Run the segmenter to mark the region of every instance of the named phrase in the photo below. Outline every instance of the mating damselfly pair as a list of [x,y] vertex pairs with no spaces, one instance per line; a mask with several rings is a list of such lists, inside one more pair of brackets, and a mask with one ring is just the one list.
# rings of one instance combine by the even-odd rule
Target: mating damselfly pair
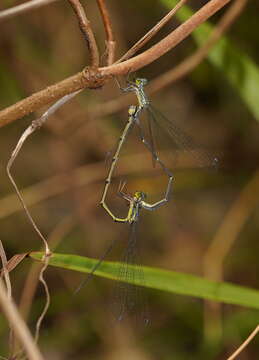
[[[156,110],[151,105],[144,88],[147,83],[146,79],[137,78],[133,81],[128,81],[128,86],[120,89],[125,92],[134,92],[138,101],[138,105],[130,105],[128,111],[128,119],[120,137],[115,151],[112,160],[105,183],[103,193],[100,204],[115,222],[124,223],[129,224],[130,230],[124,257],[118,275],[119,281],[128,284],[123,287],[124,291],[120,299],[118,320],[122,320],[125,316],[133,314],[136,309],[136,301],[139,299],[130,298],[140,292],[135,283],[139,283],[139,279],[142,278],[142,285],[145,285],[144,275],[139,265],[136,260],[136,246],[137,242],[136,235],[136,228],[140,215],[141,209],[152,211],[157,209],[169,201],[173,182],[173,173],[167,168],[158,155],[153,138],[154,128],[155,125],[160,125],[158,115],[166,127],[165,129],[175,143],[181,148],[191,154],[198,162],[199,166],[214,166],[217,160],[205,152],[196,152],[195,147],[191,139],[178,129],[175,124],[167,119]],[[115,169],[119,159],[123,145],[124,145],[129,134],[137,125],[140,140],[151,154],[153,165],[158,164],[163,172],[168,178],[168,182],[162,199],[152,203],[147,202],[147,195],[143,190],[135,191],[134,196],[123,191],[126,185],[125,181],[119,188],[118,195],[127,202],[129,207],[126,216],[122,217],[115,214],[107,203],[107,194],[113,179]],[[148,126],[149,134],[151,139],[148,141],[144,132],[142,121],[142,114],[145,110],[148,115]],[[94,273],[111,250],[114,244],[112,244],[94,267],[86,280],[88,280]],[[85,282],[78,287],[80,289]]]

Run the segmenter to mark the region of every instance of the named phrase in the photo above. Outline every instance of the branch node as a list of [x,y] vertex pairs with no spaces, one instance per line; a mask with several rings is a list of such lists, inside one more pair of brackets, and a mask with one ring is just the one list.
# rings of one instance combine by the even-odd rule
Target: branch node
[[83,82],[86,81],[92,85],[88,86],[89,89],[97,89],[102,87],[107,79],[107,76],[103,76],[102,74],[97,67],[92,67],[88,66],[83,69],[82,74],[83,78]]

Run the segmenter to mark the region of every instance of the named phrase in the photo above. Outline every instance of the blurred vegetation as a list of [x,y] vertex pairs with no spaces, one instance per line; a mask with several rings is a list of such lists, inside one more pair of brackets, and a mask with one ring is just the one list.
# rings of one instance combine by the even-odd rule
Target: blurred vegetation
[[[138,233],[142,263],[148,266],[203,276],[212,276],[204,264],[213,241],[229,242],[230,235],[238,229],[233,242],[220,267],[224,280],[247,287],[258,288],[258,230],[259,218],[258,205],[259,183],[257,170],[259,157],[258,140],[258,71],[257,21],[259,4],[250,1],[244,11],[229,31],[221,49],[231,44],[231,50],[225,52],[224,63],[220,62],[215,51],[188,76],[153,96],[152,103],[179,126],[185,129],[197,143],[219,157],[218,169],[198,169],[189,161],[183,165],[178,157],[167,158],[167,165],[174,170],[175,182],[172,202],[153,213],[143,213]],[[51,294],[51,305],[41,331],[40,347],[49,359],[224,359],[243,341],[259,322],[259,311],[233,305],[219,305],[195,298],[148,289],[144,289],[148,299],[151,322],[146,329],[133,323],[116,324],[109,309],[113,299],[114,282],[96,277],[74,297],[73,293],[84,276],[72,271],[49,267],[46,274]],[[99,258],[114,238],[120,239],[122,249],[127,239],[127,227],[115,223],[98,207],[108,166],[107,153],[113,149],[127,116],[127,109],[102,118],[95,118],[95,111],[108,101],[123,96],[112,81],[100,90],[86,90],[63,107],[37,132],[27,142],[16,162],[13,171],[19,187],[23,189],[27,203],[34,203],[30,208],[41,229],[51,240],[51,248],[57,252]],[[4,108],[40,89],[76,73],[88,63],[87,51],[75,18],[67,2],[59,1],[50,5],[1,23],[0,46],[0,107]],[[32,115],[16,121],[0,130],[1,171],[0,206],[1,236],[8,258],[15,254],[40,249],[41,245],[19,204],[6,175],[5,167],[19,136],[32,119],[41,114],[45,108]],[[108,4],[112,17],[117,45],[117,56],[121,55],[161,18],[167,11],[166,4],[175,2],[149,0],[120,2],[111,0]],[[115,195],[122,172],[130,192],[139,189],[147,192],[150,200],[160,198],[166,180],[152,166],[150,159],[133,133],[125,148],[110,198],[113,206],[118,212],[127,210]],[[170,69],[194,51],[203,40],[197,31],[195,37],[190,37],[172,51],[142,70],[138,75],[151,79]],[[11,274],[14,296],[19,303],[32,261],[26,258]],[[96,35],[102,54],[105,50],[103,29],[96,2],[87,2],[87,12]],[[43,289],[39,286],[32,307],[28,323],[32,330],[44,303]],[[7,351],[7,325],[1,314],[0,329],[0,355],[5,356]],[[239,359],[257,359],[259,341],[257,337],[242,354]],[[154,42],[180,23],[175,17],[156,37]],[[211,269],[217,266],[219,253],[210,253]],[[122,257],[119,245],[109,258],[119,261]],[[15,5],[18,1],[1,1],[0,10]],[[221,228],[228,215],[229,226],[223,239]],[[192,6],[202,5],[205,1],[189,1]],[[216,25],[219,14],[209,22]],[[235,204],[237,212],[228,213]],[[237,65],[240,69],[240,76],[236,76]],[[81,172],[75,172],[79,167],[83,167]],[[245,225],[239,229],[241,220]]]

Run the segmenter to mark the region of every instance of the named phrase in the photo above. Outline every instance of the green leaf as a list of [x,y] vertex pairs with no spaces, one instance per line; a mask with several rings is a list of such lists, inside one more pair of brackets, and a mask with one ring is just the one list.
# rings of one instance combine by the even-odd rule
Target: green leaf
[[[172,293],[179,294],[217,301],[221,302],[249,307],[259,309],[259,291],[225,282],[214,282],[204,278],[192,275],[148,267],[143,267],[145,279],[145,285],[140,280],[136,279],[134,284],[143,286]],[[49,265],[85,273],[89,273],[97,263],[98,260],[88,258],[75,255],[53,253],[49,260]],[[120,263],[116,262],[103,261],[95,272],[95,275],[116,280]],[[40,252],[32,252],[29,256],[33,259],[38,260],[42,260],[44,253]]]
[[[259,68],[248,55],[241,51],[224,35],[213,47],[208,54],[208,58],[213,65],[221,71],[235,89],[256,119],[259,122],[259,103],[258,99],[259,89]],[[199,46],[203,45],[207,40],[210,34],[215,27],[207,22],[200,25],[192,34],[194,39]],[[194,13],[188,6],[184,6],[175,14],[181,22],[186,21]],[[179,0],[160,0],[170,10]]]

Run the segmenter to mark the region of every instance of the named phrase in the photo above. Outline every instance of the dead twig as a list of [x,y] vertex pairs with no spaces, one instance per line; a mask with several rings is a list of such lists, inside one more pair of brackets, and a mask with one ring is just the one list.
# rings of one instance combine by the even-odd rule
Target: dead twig
[[48,256],[45,260],[40,272],[39,279],[39,283],[40,281],[43,285],[45,292],[46,296],[46,300],[45,305],[37,321],[36,326],[35,337],[34,335],[35,343],[37,343],[38,342],[41,325],[44,318],[48,310],[50,303],[50,296],[49,289],[44,277],[45,270],[46,270],[48,265],[50,256]]
[[22,100],[0,112],[0,127],[36,110],[40,108],[40,106],[45,105],[60,98],[65,95],[69,94],[86,87],[96,87],[102,85],[111,75],[122,75],[140,69],[156,60],[163,55],[176,46],[188,36],[202,23],[232,0],[211,0],[186,21],[159,42],[141,54],[123,62],[106,67],[101,68],[91,73],[88,68],[69,78],[49,87]]
[[27,12],[33,10],[38,9],[38,8],[52,3],[58,0],[31,0],[27,2],[21,4],[7,9],[0,12],[0,22],[19,15]]
[[9,299],[4,286],[1,277],[0,279],[0,305],[4,315],[5,315],[11,325],[14,332],[16,336],[19,340],[21,344],[24,348],[27,354],[29,360],[45,360],[40,352],[40,351],[36,345],[28,328],[23,320],[20,315],[16,306],[13,301]]
[[150,30],[135,44],[117,61],[115,62],[118,63],[124,61],[128,59],[144,46],[151,38],[155,36],[158,32],[175,14],[187,1],[188,0],[180,0],[174,8],[165,16]]
[[259,324],[254,330],[243,343],[231,356],[226,359],[229,360],[234,360],[244,349],[253,339],[257,334],[259,331]]
[[147,90],[152,93],[159,91],[174,82],[182,78],[188,74],[198,66],[207,56],[209,52],[212,48],[220,39],[225,32],[226,32],[243,10],[248,0],[235,0],[231,7],[227,11],[209,36],[209,37],[205,44],[199,48],[196,52],[187,58],[178,65],[171,70],[160,76],[156,79],[151,82]]
[[[258,204],[259,200],[254,194],[258,193],[259,185],[259,171],[257,171],[251,180],[241,192],[230,208],[225,216],[223,221],[205,254],[203,260],[204,276],[215,281],[223,281],[223,264],[232,247],[245,224],[252,212]],[[221,333],[221,322],[220,317],[221,311],[220,304],[213,306],[214,312],[212,313],[210,302],[206,301],[204,310],[205,318],[205,333],[209,335],[211,326],[215,331],[215,328],[217,323],[218,333]],[[212,319],[212,315],[213,313],[213,321]]]
[[107,66],[108,66],[114,63],[115,51],[115,46],[116,44],[114,38],[114,34],[112,28],[112,24],[108,9],[106,5],[106,1],[104,0],[97,0],[97,1],[102,18],[106,35],[106,44],[107,62]]
[[[7,292],[7,296],[10,301],[12,298],[12,290],[10,278],[8,268],[7,270],[7,265],[8,263],[5,251],[1,239],[0,242],[0,255],[2,263],[2,270],[5,282]],[[10,327],[9,340],[9,357],[13,356],[14,344],[13,330],[11,324],[8,326]]]
[[44,278],[44,273],[48,265],[49,258],[51,254],[48,243],[45,237],[39,229],[31,214],[15,181],[11,173],[11,168],[22,147],[27,139],[35,130],[40,128],[48,118],[52,114],[61,106],[72,97],[77,94],[73,93],[64,97],[47,110],[39,119],[33,121],[31,125],[24,131],[17,144],[8,162],[7,167],[7,173],[10,180],[13,186],[25,212],[32,226],[43,242],[45,248],[44,263],[39,275],[39,280],[43,285],[45,291],[46,297],[46,303],[42,312],[38,319],[36,324],[35,341],[37,343],[39,337],[39,333],[41,325],[49,306],[50,302],[50,296],[48,286]]
[[[223,16],[214,30],[210,35],[206,43],[193,54],[184,60],[177,66],[154,79],[147,85],[146,90],[150,95],[159,91],[188,75],[193,69],[201,63],[208,54],[211,49],[229,28],[242,11],[248,0],[236,0]],[[99,117],[112,114],[121,110],[134,101],[135,96],[130,93],[119,98],[113,99],[102,104],[102,106],[96,106],[90,110],[92,116]]]
[[[33,263],[29,271],[23,290],[21,297],[19,308],[20,312],[25,320],[29,317],[28,316],[34,296],[36,290],[38,279],[39,278],[42,265],[37,263]],[[58,224],[51,233],[48,238],[48,242],[53,250],[57,247],[60,242],[64,237],[72,228],[75,224],[75,220],[73,216],[69,215],[63,219]]]
[[88,47],[90,59],[90,65],[94,68],[99,66],[99,53],[95,38],[89,21],[85,13],[85,11],[79,0],[68,0],[74,11],[77,17],[79,25],[79,27],[83,35]]
[[8,299],[11,299],[12,295],[12,291],[10,279],[9,274],[9,272],[7,268],[7,260],[4,248],[1,239],[0,241],[0,255],[2,263],[2,268],[3,278],[4,276],[6,286]]

